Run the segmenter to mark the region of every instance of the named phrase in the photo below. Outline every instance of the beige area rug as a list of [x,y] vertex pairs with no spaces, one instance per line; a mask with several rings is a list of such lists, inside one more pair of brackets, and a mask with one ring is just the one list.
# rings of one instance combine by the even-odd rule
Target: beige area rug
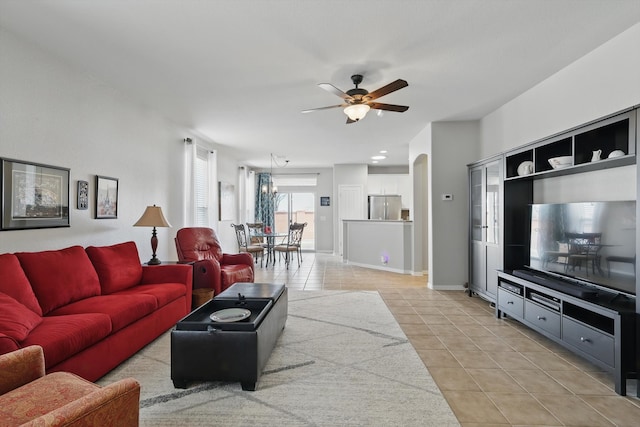
[[386,426],[394,425],[447,426],[459,425],[449,406],[415,351],[376,291],[301,291],[289,290],[289,314],[286,325],[269,360],[255,391],[243,391],[239,383],[221,382],[207,382],[192,384],[186,389],[175,389],[170,378],[170,333],[166,333],[99,381],[102,385],[130,375],[142,383],[140,419],[142,426]]

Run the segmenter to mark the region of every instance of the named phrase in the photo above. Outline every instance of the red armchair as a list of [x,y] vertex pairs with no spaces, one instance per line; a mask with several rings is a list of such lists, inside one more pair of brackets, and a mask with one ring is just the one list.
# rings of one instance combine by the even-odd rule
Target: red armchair
[[178,230],[175,240],[178,258],[180,262],[194,262],[193,288],[212,288],[215,296],[237,282],[254,282],[254,265],[252,256],[248,253],[228,254],[223,252],[219,241],[213,229],[201,227],[191,227]]
[[139,425],[140,384],[134,378],[126,378],[103,387],[98,386],[68,372],[56,372],[45,375],[45,362],[43,349],[39,346],[28,346],[0,356],[0,426],[111,426],[134,427]]

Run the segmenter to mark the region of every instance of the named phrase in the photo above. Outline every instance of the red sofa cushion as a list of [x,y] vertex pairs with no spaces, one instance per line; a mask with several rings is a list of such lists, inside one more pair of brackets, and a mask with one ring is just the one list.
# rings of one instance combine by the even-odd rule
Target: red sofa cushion
[[92,246],[87,247],[86,251],[97,272],[103,294],[108,294],[132,287],[140,283],[142,276],[142,267],[135,242],[131,241],[109,246],[98,247]]
[[63,361],[107,337],[111,331],[111,322],[108,315],[100,313],[81,314],[60,316],[44,316],[41,324],[31,331],[26,340],[21,343],[23,347],[30,345],[39,345],[43,347],[45,358],[45,365],[47,369]]
[[42,322],[42,317],[38,315],[13,298],[3,293],[0,293],[0,332],[18,341],[23,341],[34,328]]
[[74,314],[93,313],[103,313],[109,316],[111,320],[111,327],[112,333],[123,328],[156,310],[158,306],[155,296],[140,293],[136,293],[127,295],[115,294],[92,297],[68,304],[55,310],[49,314],[53,316]]
[[0,332],[0,354],[4,354],[19,349],[20,347],[16,340],[11,337]]
[[3,272],[0,276],[0,292],[10,296],[37,314],[42,316],[42,311],[31,286],[23,270],[17,257],[13,254],[2,254],[0,257],[0,272]]
[[139,294],[145,294],[152,295],[156,300],[159,307],[165,306],[171,302],[186,295],[187,291],[184,284],[176,283],[164,283],[160,284],[150,284],[137,286],[132,289],[128,289],[120,292],[116,295]]
[[46,314],[56,308],[81,299],[100,294],[100,283],[95,270],[84,249],[80,246],[75,246],[64,249],[36,252],[22,252],[16,254],[35,293],[43,313]]

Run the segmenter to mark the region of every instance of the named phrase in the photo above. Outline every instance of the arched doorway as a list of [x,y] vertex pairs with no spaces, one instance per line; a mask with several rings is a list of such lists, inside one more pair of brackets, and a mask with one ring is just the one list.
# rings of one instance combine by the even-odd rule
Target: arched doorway
[[428,167],[428,156],[425,154],[421,154],[414,160],[413,167],[413,209],[414,213],[413,218],[414,225],[413,232],[413,270],[414,274],[428,274],[430,270],[429,265],[429,210],[428,206],[429,198]]

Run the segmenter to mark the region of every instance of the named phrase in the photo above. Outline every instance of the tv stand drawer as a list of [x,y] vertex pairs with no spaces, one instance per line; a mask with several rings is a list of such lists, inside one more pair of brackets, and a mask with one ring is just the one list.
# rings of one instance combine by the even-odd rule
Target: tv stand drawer
[[568,317],[564,316],[562,321],[563,331],[563,341],[581,351],[603,362],[609,366],[615,367],[615,341],[613,337],[582,324]]
[[523,297],[514,294],[499,287],[498,290],[498,305],[499,309],[505,313],[515,318],[522,319],[524,312],[523,308],[524,306]]
[[561,335],[561,325],[560,314],[551,310],[547,309],[529,301],[525,301],[525,310],[524,317],[528,322],[545,331],[559,338]]

